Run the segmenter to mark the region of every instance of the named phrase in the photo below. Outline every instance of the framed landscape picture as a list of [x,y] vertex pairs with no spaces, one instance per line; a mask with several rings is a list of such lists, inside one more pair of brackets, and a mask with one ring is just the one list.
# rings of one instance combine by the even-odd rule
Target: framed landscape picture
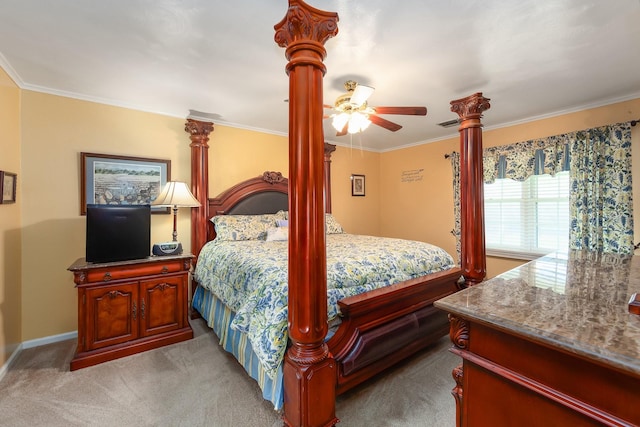
[[[83,153],[81,155],[81,215],[86,215],[86,204],[136,205],[151,204],[159,194],[164,186],[170,179],[170,160],[165,160],[146,158],[90,153]],[[151,206],[151,213],[171,213],[169,208]]]

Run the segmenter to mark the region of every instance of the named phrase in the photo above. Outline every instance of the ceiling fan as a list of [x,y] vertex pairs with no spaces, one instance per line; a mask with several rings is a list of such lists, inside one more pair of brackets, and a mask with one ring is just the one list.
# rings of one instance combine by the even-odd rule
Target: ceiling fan
[[412,115],[426,116],[427,112],[427,107],[370,107],[367,103],[367,99],[371,96],[374,91],[373,87],[359,84],[352,80],[347,80],[344,85],[347,92],[337,98],[333,106],[325,104],[325,108],[333,108],[336,112],[324,118],[332,118],[332,124],[337,132],[336,136],[358,133],[363,131],[372,123],[394,132],[402,128],[399,124],[390,121],[379,116],[381,114]]

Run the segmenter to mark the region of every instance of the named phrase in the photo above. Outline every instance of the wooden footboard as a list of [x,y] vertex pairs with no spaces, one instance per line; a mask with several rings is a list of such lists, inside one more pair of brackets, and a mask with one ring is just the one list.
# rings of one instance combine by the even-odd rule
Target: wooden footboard
[[433,343],[448,333],[449,323],[446,314],[432,305],[434,301],[460,290],[459,280],[462,274],[459,268],[444,271],[344,299],[338,302],[342,316],[342,323],[334,335],[328,342],[328,346],[338,366],[337,375],[337,394],[342,393],[370,378]]

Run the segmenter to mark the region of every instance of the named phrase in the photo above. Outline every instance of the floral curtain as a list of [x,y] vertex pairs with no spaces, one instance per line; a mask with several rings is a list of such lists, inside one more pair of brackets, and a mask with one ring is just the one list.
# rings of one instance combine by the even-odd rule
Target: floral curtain
[[457,152],[452,152],[449,157],[450,158],[453,174],[454,211],[454,227],[451,231],[456,240],[456,251],[459,266],[461,262],[461,242],[460,238],[461,234],[460,199],[460,154]]
[[631,166],[631,127],[629,123],[623,123],[576,132],[571,139],[571,165],[570,174],[571,178],[570,213],[570,248],[607,253],[632,254],[634,249],[633,237],[632,185]]
[[[492,183],[498,178],[509,178],[522,182],[532,175],[547,174],[554,176],[557,172],[569,170],[571,184],[570,209],[570,249],[585,249],[591,251],[633,254],[633,223],[631,181],[631,127],[629,122],[590,129],[572,133],[488,148],[483,151],[483,171],[485,183]],[[460,201],[459,186],[460,179],[459,154],[455,152],[450,155],[453,173],[455,225],[452,232],[456,237],[457,252],[460,260],[460,218],[459,205]]]

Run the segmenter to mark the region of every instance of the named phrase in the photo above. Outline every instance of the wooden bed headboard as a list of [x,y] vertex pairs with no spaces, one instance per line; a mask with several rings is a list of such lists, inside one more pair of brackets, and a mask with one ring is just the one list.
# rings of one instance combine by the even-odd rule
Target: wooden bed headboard
[[[213,123],[187,119],[184,130],[190,134],[191,149],[192,191],[197,200],[207,200],[205,209],[192,209],[191,252],[196,258],[205,242],[215,239],[215,230],[210,220],[214,215],[229,214],[250,214],[275,212],[288,209],[289,180],[280,172],[270,171],[264,172],[262,176],[254,177],[235,185],[212,199],[208,197],[208,147],[209,135],[213,130]],[[331,194],[331,157],[336,148],[334,144],[324,143],[324,168],[323,173],[324,209],[326,213],[332,213]]]
[[[230,188],[214,198],[209,199],[208,206],[209,218],[218,215],[231,215],[258,214],[275,213],[281,210],[288,210],[288,180],[279,172],[267,171],[261,176],[244,181]],[[208,220],[207,233],[207,241],[215,239],[215,230],[212,222]]]

